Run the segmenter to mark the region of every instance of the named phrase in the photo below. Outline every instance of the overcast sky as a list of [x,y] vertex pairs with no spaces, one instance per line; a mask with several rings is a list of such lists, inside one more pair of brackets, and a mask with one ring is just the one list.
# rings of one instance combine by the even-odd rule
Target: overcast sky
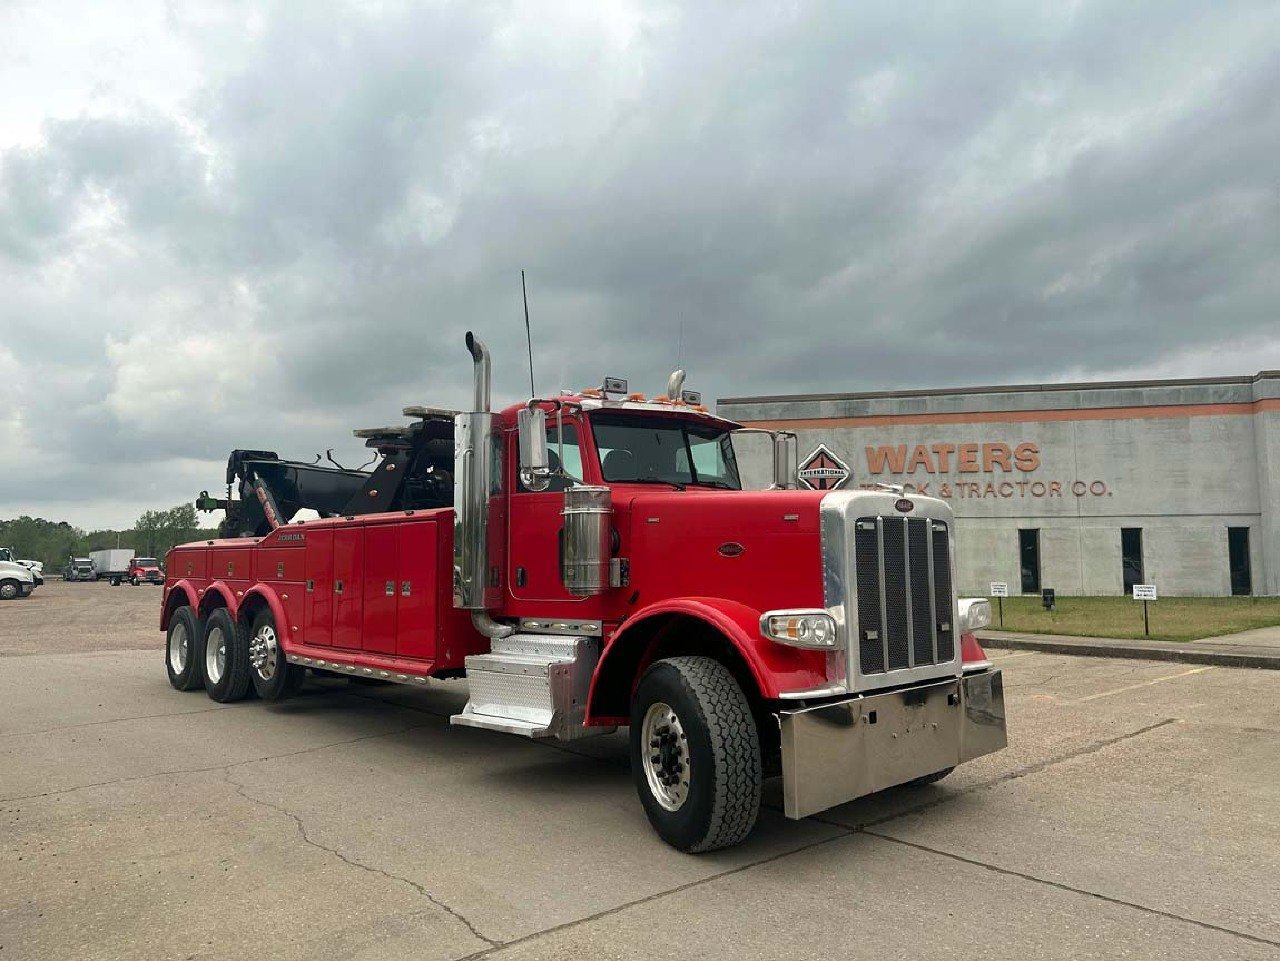
[[528,270],[539,390],[594,384],[607,372],[656,393],[679,359],[707,396],[1141,376],[1245,374],[1280,365],[1280,9],[1275,2],[848,3],[439,3],[0,1],[0,519],[28,512],[87,526],[120,524],[218,486],[231,447],[271,448],[298,458],[335,445],[342,459],[363,461],[350,428],[400,422],[403,405],[467,406],[470,370],[462,333],[474,328],[494,350],[497,400],[517,400],[528,392],[518,271]]

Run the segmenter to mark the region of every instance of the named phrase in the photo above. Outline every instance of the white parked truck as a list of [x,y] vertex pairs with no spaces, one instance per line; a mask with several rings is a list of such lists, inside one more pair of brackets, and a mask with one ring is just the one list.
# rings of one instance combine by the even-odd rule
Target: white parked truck
[[0,600],[11,600],[30,595],[36,586],[36,576],[33,571],[11,560],[0,560]]
[[131,559],[136,555],[131,547],[90,551],[89,556],[93,564],[97,579],[122,579],[127,577]]

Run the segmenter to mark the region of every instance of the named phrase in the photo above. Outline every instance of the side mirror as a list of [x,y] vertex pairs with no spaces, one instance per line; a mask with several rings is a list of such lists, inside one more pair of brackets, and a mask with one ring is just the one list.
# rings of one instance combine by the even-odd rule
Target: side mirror
[[532,409],[527,407],[519,410],[517,417],[520,477],[523,485],[531,490],[544,490],[549,484],[550,467],[546,437],[546,412],[540,408]]

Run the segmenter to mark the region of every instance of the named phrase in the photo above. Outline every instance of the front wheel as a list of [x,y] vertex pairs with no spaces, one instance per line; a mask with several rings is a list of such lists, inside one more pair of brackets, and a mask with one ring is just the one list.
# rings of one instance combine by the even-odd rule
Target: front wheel
[[22,588],[18,581],[11,580],[0,581],[0,600],[13,600],[23,596]]
[[640,680],[631,710],[630,739],[633,779],[650,822],[663,841],[684,852],[702,852],[730,846],[744,840],[757,822],[761,798],[762,772],[761,749],[755,720],[743,690],[723,663],[707,657],[681,655],[653,663]]

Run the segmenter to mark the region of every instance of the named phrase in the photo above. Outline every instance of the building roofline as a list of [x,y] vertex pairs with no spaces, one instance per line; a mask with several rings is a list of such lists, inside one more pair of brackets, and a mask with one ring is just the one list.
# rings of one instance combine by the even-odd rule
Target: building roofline
[[767,395],[717,398],[716,404],[738,404],[912,398],[945,395],[970,395],[1012,393],[1038,393],[1135,388],[1148,388],[1217,385],[1241,385],[1252,384],[1265,379],[1280,379],[1280,370],[1263,370],[1254,375],[1196,378],[1082,382],[1039,384],[1016,384],[962,387],[857,392]]

